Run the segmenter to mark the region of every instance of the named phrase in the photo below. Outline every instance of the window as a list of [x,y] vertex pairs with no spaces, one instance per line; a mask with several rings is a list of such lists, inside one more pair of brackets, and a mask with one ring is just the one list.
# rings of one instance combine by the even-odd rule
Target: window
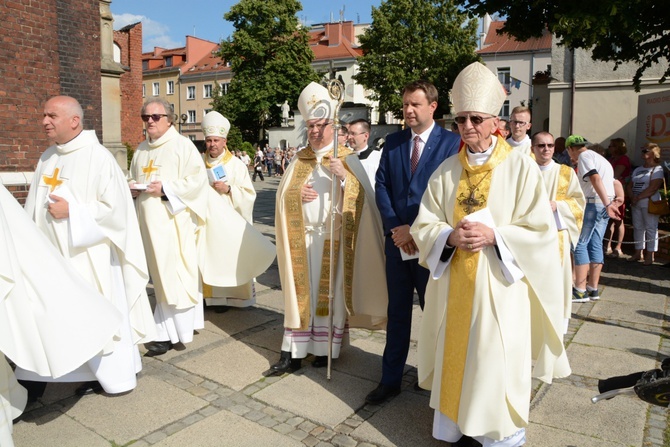
[[188,116],[187,123],[195,123],[196,121],[196,111],[194,110],[188,110]]
[[501,110],[499,116],[503,118],[508,119],[510,115],[510,105],[509,100],[505,100]]
[[159,84],[158,82],[154,82],[153,85],[153,96],[159,96],[160,89],[159,88]]
[[174,81],[167,81],[166,85],[167,95],[173,95],[174,93]]
[[196,136],[191,134],[191,135],[188,136],[191,141],[194,142],[196,141]]
[[148,60],[143,60],[142,63],[142,70],[144,71],[148,70],[148,65],[149,67]]
[[228,92],[228,90],[230,83],[220,83],[219,85],[220,89],[219,93],[221,94],[219,95],[226,95]]
[[207,113],[211,112],[212,109],[207,109],[203,110],[203,119],[204,117]]
[[195,98],[195,86],[188,86],[187,89],[187,100],[194,100]]
[[509,94],[511,90],[511,84],[510,86],[511,80],[511,75],[510,68],[508,67],[500,67],[497,71],[498,75],[498,79],[502,85],[503,85],[507,92]]
[[146,84],[142,84],[142,97],[145,97],[146,95]]
[[171,56],[169,56],[165,58],[165,67],[172,67],[173,63],[173,57]]
[[203,86],[203,98],[211,98],[212,96],[212,86],[211,84],[207,84]]

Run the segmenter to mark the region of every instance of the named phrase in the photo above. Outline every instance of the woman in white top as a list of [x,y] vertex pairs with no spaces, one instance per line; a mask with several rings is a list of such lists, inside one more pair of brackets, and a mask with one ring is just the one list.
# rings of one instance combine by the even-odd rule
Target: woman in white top
[[[664,172],[660,164],[660,147],[653,143],[646,143],[642,149],[642,159],[644,164],[634,170],[628,188],[628,192],[631,199],[632,218],[634,233],[635,253],[629,261],[640,261],[644,259],[644,265],[651,265],[654,260],[654,254],[658,249],[657,235],[659,216],[649,213],[647,209],[649,199],[660,200],[659,188],[663,185]],[[646,250],[643,257],[643,249]]]

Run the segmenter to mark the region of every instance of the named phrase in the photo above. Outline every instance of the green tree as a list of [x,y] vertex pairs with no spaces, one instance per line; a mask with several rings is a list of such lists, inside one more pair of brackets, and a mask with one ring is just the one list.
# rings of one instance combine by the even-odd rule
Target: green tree
[[281,120],[280,106],[286,99],[291,106],[296,106],[300,92],[310,81],[318,81],[319,77],[310,64],[313,58],[313,53],[309,46],[307,30],[299,25],[296,15],[303,7],[298,0],[241,0],[224,15],[225,20],[232,22],[235,29],[232,36],[221,42],[220,57],[230,63],[234,75],[227,95],[217,96],[213,102],[213,107],[229,118],[241,131],[245,141],[260,141],[263,137],[263,130],[267,127],[279,125]]
[[240,150],[243,143],[243,139],[242,134],[240,130],[237,126],[231,124],[231,127],[228,134],[227,139],[227,148],[231,151]]
[[361,71],[354,78],[372,92],[371,99],[378,100],[381,114],[391,110],[397,117],[402,117],[402,90],[405,84],[420,79],[428,80],[437,87],[440,96],[436,117],[449,112],[448,93],[456,76],[465,66],[479,59],[475,52],[477,43],[477,24],[475,20],[467,20],[467,15],[460,11],[452,0],[385,0],[378,8],[372,7],[372,24],[359,39],[365,54],[358,59]]
[[545,27],[558,38],[561,45],[565,45],[569,48],[591,50],[593,60],[615,62],[615,68],[626,62],[637,64],[638,68],[633,79],[634,87],[639,91],[640,81],[646,69],[660,62],[666,70],[659,82],[663,83],[670,74],[670,35],[668,31],[670,24],[668,9],[663,3],[656,0],[548,0],[540,2],[524,0],[520,1],[498,0],[455,0],[464,8],[474,15],[497,12],[506,18],[506,22],[501,31],[523,41],[533,37],[539,37]]

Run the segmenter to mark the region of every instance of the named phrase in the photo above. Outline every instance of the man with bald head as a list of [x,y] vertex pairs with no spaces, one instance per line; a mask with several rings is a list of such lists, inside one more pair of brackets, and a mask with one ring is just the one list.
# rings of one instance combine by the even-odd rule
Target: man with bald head
[[[111,153],[100,144],[94,131],[88,131],[83,128],[83,110],[75,98],[57,95],[46,102],[42,122],[46,135],[54,143],[40,157],[25,206],[27,212],[41,230],[69,262],[72,267],[120,311],[123,317],[123,324],[104,349],[80,368],[59,378],[58,381],[75,382],[87,382],[76,391],[81,395],[103,390],[111,395],[132,390],[137,384],[136,375],[142,367],[137,344],[155,339],[155,328],[146,292],[148,273],[137,219],[124,175]],[[37,381],[48,379],[18,368],[17,375],[20,379]]]

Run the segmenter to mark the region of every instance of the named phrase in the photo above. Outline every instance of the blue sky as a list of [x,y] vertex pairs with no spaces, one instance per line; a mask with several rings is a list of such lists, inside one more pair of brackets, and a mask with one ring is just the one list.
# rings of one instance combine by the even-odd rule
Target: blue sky
[[[143,25],[143,51],[152,51],[154,46],[169,48],[179,47],[185,45],[185,36],[190,35],[217,42],[231,35],[234,30],[231,23],[224,20],[223,16],[238,0],[188,0],[184,1],[170,0],[112,0],[111,9],[115,19],[114,28],[118,29],[129,24],[141,21]],[[344,19],[359,23],[371,23],[371,6],[379,7],[382,0],[343,0],[331,2],[320,0],[302,0],[303,9],[298,15],[301,21],[308,25],[327,22],[332,18],[339,21],[340,10],[344,9]]]

